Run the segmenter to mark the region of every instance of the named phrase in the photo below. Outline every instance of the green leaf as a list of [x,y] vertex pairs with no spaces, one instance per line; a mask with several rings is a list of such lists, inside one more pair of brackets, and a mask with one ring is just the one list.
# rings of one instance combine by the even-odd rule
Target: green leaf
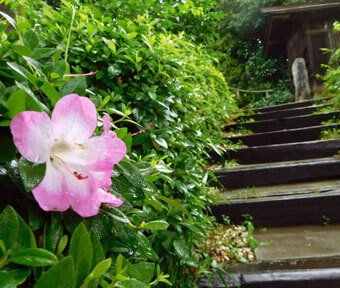
[[[7,265],[1,269],[0,274],[0,279],[2,273],[5,273],[11,276],[11,277],[14,281],[16,285],[19,285],[25,282],[26,279],[30,276],[32,268],[26,268],[22,267],[22,266],[18,268],[11,265]],[[1,279],[0,282],[0,287],[3,287],[1,283]]]
[[110,268],[112,260],[110,259],[112,258],[107,258],[109,259],[106,259],[97,264],[96,266],[86,278],[84,282],[81,287],[82,288],[88,287],[88,285],[92,280],[97,278],[101,276],[105,273],[106,273],[109,268]]
[[86,83],[85,77],[78,77],[73,79],[65,81],[60,91],[60,96],[63,96],[71,94],[85,95],[85,91],[87,86]]
[[46,223],[45,225],[44,238],[44,248],[54,253],[55,251],[60,238],[63,236],[63,229],[61,221],[55,216],[55,213],[51,213],[51,221]]
[[0,10],[0,15],[1,15],[12,25],[14,29],[17,29],[17,24],[13,18],[7,14],[1,11]]
[[179,210],[183,212],[189,217],[191,218],[191,215],[189,211],[185,208],[177,201],[173,199],[166,197],[162,195],[155,195],[155,197],[173,206]]
[[130,221],[125,215],[125,214],[118,209],[114,207],[110,206],[103,206],[101,209],[103,213],[107,214],[108,215],[114,219],[121,222],[126,223],[130,223]]
[[74,269],[73,260],[70,256],[61,260],[60,262],[53,266],[44,273],[42,275],[36,284],[35,288],[71,288],[75,287],[75,273]]
[[128,162],[124,160],[121,160],[116,166],[122,173],[128,182],[133,186],[137,188],[141,188],[142,189],[146,187],[146,182],[144,178],[137,167]]
[[28,30],[23,36],[22,41],[23,39],[23,44],[33,50],[34,49],[39,45],[39,40],[38,35],[32,30]]
[[64,235],[60,240],[57,247],[57,254],[61,254],[63,252],[67,245],[68,241],[68,236],[66,235]]
[[21,112],[25,111],[26,106],[25,105],[26,92],[22,89],[18,89],[10,96],[7,102],[7,108],[9,112],[9,116],[13,119],[15,116]]
[[111,79],[116,77],[120,75],[122,72],[119,66],[115,64],[114,65],[110,65],[108,68],[108,75],[110,78]]
[[56,103],[57,103],[60,98],[60,96],[56,89],[49,83],[46,80],[43,85],[40,88],[45,94],[49,99],[54,107]]
[[73,256],[75,268],[77,274],[76,283],[76,287],[79,287],[84,281],[90,271],[92,263],[93,257],[93,249],[90,237],[85,225],[82,221],[75,230],[71,238],[70,244],[69,255]]
[[46,163],[37,164],[35,163],[30,162],[23,157],[19,160],[19,170],[22,181],[25,188],[28,193],[30,191],[35,187],[43,180],[46,170]]
[[15,288],[17,287],[16,283],[11,274],[0,271],[0,287],[3,288]]
[[155,265],[154,263],[146,262],[140,262],[134,265],[134,267],[140,272],[140,276],[135,278],[138,280],[141,281],[146,284],[149,284],[152,278],[154,273]]
[[125,288],[146,288],[150,287],[148,286],[142,282],[139,281],[134,279],[128,279],[130,280],[126,280],[120,281],[116,283],[116,287]]
[[5,134],[4,129],[0,129],[0,145],[1,149],[0,152],[0,162],[2,162],[6,163],[11,162],[14,158],[16,154],[16,148],[13,142],[13,139],[9,133],[10,132],[6,133]]
[[10,206],[7,206],[2,212],[0,215],[0,237],[4,242],[7,249],[11,248],[17,236],[19,228],[18,218],[17,214],[14,209]]
[[15,45],[11,44],[10,46],[14,51],[20,55],[25,56],[30,56],[32,54],[32,50],[28,47],[20,45]]
[[11,206],[7,206],[0,215],[0,238],[4,241],[6,248],[15,251],[26,248],[35,247],[36,245],[34,236],[32,232],[24,221]]
[[163,220],[155,220],[157,221],[152,221],[148,222],[143,225],[143,229],[158,230],[165,230],[169,227],[169,223]]
[[185,262],[187,264],[191,266],[196,267],[198,266],[198,264],[196,260],[191,254],[191,250],[187,245],[186,241],[183,239],[178,239],[180,240],[175,240],[173,241],[173,245],[175,249],[175,251],[179,258],[183,259]]
[[13,263],[32,267],[40,267],[53,265],[57,263],[58,261],[56,256],[52,253],[47,250],[40,248],[26,248],[28,249],[23,249],[16,252],[12,254],[8,261],[9,263]]
[[158,261],[159,259],[159,258],[156,252],[154,251],[150,242],[148,239],[142,232],[138,231],[139,245],[144,255],[149,259],[153,261]]
[[93,268],[99,263],[105,259],[105,254],[102,246],[98,236],[97,235],[94,230],[91,230],[90,232],[90,236],[93,249],[93,259],[92,263],[91,268]]
[[112,40],[109,40],[104,37],[102,37],[103,41],[105,42],[112,52],[114,54],[116,54],[116,46]]
[[155,138],[154,140],[157,144],[166,149],[168,149],[168,145],[166,141],[162,138]]
[[45,58],[49,58],[51,57],[60,50],[59,50],[52,48],[38,48],[34,49],[32,54],[31,57],[36,60],[39,60]]

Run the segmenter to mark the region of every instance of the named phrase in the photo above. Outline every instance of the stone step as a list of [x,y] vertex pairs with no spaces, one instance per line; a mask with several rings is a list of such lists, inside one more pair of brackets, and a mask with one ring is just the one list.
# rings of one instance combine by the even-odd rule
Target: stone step
[[244,110],[244,113],[252,113],[250,114],[258,113],[271,112],[273,111],[284,110],[303,107],[310,106],[314,104],[320,104],[330,99],[329,97],[324,97],[326,98],[315,99],[302,101],[298,102],[294,102],[283,104],[258,108],[252,109]]
[[[235,159],[240,164],[270,163],[275,162],[299,160],[330,157],[338,153],[340,149],[340,140],[324,140],[310,141],[294,143],[278,144],[263,146],[254,146],[252,147],[239,149],[235,151],[228,149],[224,155],[224,159],[229,160]],[[215,161],[220,161],[220,156],[215,152],[211,152],[210,154]]]
[[[278,260],[257,261],[252,263],[242,263],[226,268],[226,273],[219,273],[223,278],[223,282],[219,275],[213,274],[209,277],[212,281],[212,286],[206,277],[203,277],[199,280],[198,287],[203,288],[223,288],[227,287],[232,288],[326,288],[339,288],[340,278],[340,256],[335,255],[330,257],[315,257],[298,259]],[[224,282],[229,285],[225,286]]]
[[254,224],[258,227],[278,227],[317,224],[315,225],[323,224],[328,218],[331,223],[340,223],[340,217],[339,208],[340,202],[340,179],[309,182],[293,183],[260,187],[241,189],[223,190],[222,195],[224,199],[220,199],[218,205],[212,207],[212,212],[220,222],[223,215],[229,216],[232,222],[238,224],[245,220],[242,215],[247,214],[252,215]]
[[299,181],[323,179],[331,177],[340,176],[340,159],[328,158],[319,158],[317,159],[313,159],[273,163],[242,165],[227,169],[222,169],[213,171],[222,185],[226,188],[230,189],[269,185],[276,184],[280,184]]
[[253,119],[257,121],[263,120],[274,119],[291,117],[310,114],[318,110],[324,108],[329,107],[332,105],[330,104],[323,104],[319,105],[316,105],[304,107],[285,109],[287,110],[282,110],[267,112],[250,115],[241,116],[237,119],[244,121],[248,120],[249,119]]
[[239,136],[235,136],[224,138],[234,143],[241,141],[243,145],[252,146],[262,146],[275,144],[292,143],[317,140],[320,136],[322,130],[327,129],[340,129],[340,124],[330,124],[328,125],[323,125],[308,127],[292,129],[280,131],[265,132],[261,133],[251,134]]
[[248,129],[255,133],[258,133],[272,131],[276,131],[286,129],[291,129],[305,127],[313,126],[317,126],[321,124],[321,122],[326,121],[333,118],[339,117],[340,113],[338,111],[336,112],[322,113],[318,114],[304,115],[300,116],[283,118],[258,121],[239,124],[234,124],[226,126],[225,131],[227,132],[231,131],[236,131],[242,129]]

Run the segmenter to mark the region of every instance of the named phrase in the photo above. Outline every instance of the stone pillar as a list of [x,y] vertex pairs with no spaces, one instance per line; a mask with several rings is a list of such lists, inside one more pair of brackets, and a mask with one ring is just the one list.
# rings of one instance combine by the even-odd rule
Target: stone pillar
[[306,100],[310,94],[310,86],[309,82],[308,73],[305,62],[304,58],[296,58],[293,63],[292,67],[292,71],[295,89],[295,100],[296,102]]

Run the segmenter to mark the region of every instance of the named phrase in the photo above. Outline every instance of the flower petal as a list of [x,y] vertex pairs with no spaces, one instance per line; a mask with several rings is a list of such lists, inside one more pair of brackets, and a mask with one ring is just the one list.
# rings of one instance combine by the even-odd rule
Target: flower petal
[[59,169],[60,168],[49,161],[46,164],[46,173],[44,178],[40,184],[32,190],[34,196],[37,201],[42,209],[46,211],[64,211],[68,209],[70,205],[64,192],[63,187],[63,181],[64,175],[63,171]]
[[18,114],[11,122],[10,126],[14,141],[15,144],[20,153],[28,160],[35,163],[42,163],[46,162],[49,158],[49,153],[52,140],[51,125],[51,121],[49,117],[45,112],[26,111]]
[[70,169],[75,171],[82,176],[78,178],[70,173],[64,179],[64,184],[63,188],[67,196],[68,201],[74,211],[83,217],[88,217],[96,215],[99,211],[99,209],[101,202],[97,194],[97,189],[96,182],[91,172],[83,167],[84,166],[71,164]]
[[102,203],[110,206],[117,207],[121,206],[123,203],[122,199],[111,194],[109,191],[107,192],[102,189],[98,189],[99,197]]
[[62,139],[68,142],[73,143],[83,143],[92,135],[96,128],[97,124],[97,114],[96,109],[94,105],[91,100],[85,97],[78,96],[77,94],[71,94],[66,96],[65,96],[58,101],[52,113],[52,126],[53,134],[55,139]]

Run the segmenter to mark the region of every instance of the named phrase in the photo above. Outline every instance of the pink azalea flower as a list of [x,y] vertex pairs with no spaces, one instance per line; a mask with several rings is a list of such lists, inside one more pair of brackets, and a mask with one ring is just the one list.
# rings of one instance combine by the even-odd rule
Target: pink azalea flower
[[42,209],[48,211],[65,211],[71,206],[74,211],[85,218],[97,214],[102,203],[117,207],[123,203],[121,199],[114,196],[105,189],[112,184],[111,177],[113,166],[123,159],[126,153],[126,144],[110,130],[110,117],[106,114],[103,119],[104,125],[104,132],[101,136],[91,137],[97,126],[97,114],[95,106],[88,98],[74,94],[63,96],[58,102],[53,110],[51,120],[45,112],[26,111],[19,114],[13,119],[10,125],[15,144],[21,154],[28,160],[34,163],[46,163],[46,173],[41,183],[32,190],[34,196]]

